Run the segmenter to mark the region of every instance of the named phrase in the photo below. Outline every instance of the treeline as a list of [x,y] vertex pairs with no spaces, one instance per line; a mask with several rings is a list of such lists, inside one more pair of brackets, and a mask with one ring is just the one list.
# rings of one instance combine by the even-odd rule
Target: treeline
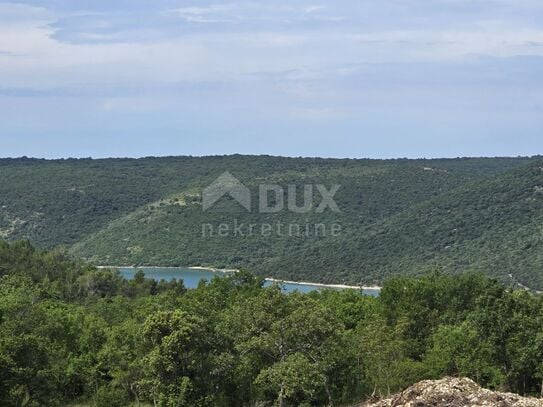
[[386,282],[379,298],[367,297],[353,290],[284,294],[279,287],[262,288],[262,280],[244,272],[203,283],[195,290],[186,290],[181,282],[153,282],[139,272],[134,280],[126,281],[114,270],[98,269],[70,259],[63,253],[38,251],[25,242],[0,243],[0,406],[38,406],[81,405],[110,407],[131,405],[184,406],[295,406],[344,405],[397,391],[421,379],[455,375],[468,376],[487,387],[527,394],[540,394],[543,377],[543,298],[522,290],[512,291],[488,278],[474,274],[447,276],[435,273],[419,278],[395,278]]

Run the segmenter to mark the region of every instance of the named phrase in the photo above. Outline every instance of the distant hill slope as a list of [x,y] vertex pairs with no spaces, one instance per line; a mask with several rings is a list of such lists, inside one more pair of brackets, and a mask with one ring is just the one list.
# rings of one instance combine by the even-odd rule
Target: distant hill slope
[[[385,171],[390,169],[439,165],[452,173],[449,177],[437,177],[444,181],[441,187],[446,188],[466,180],[502,171],[526,163],[527,158],[435,160],[350,160],[233,155],[209,157],[174,157],[131,159],[82,159],[48,160],[23,158],[13,159],[0,159],[0,238],[11,240],[28,238],[41,247],[53,247],[59,245],[71,245],[99,230],[110,222],[143,206],[191,188],[200,190],[211,182],[224,171],[230,171],[244,181],[252,181],[275,174],[299,174],[328,170],[344,173],[356,174]],[[425,191],[421,191],[415,183],[411,189],[407,184],[408,194],[426,196]],[[382,198],[372,195],[372,191],[352,191],[364,194],[365,198],[378,202]],[[435,189],[429,188],[430,193],[436,193]]]
[[[359,275],[352,272],[356,269],[363,281],[378,281],[391,275],[404,274],[416,275],[431,270],[440,270],[448,272],[479,271],[498,278],[505,283],[519,284],[539,289],[543,289],[543,162],[538,162],[486,179],[468,183],[378,222],[343,235],[341,240],[320,243],[296,257],[304,259],[304,267],[314,268],[332,261],[336,261],[336,271],[344,270],[343,277],[351,281]],[[282,258],[282,264],[299,264],[292,258]],[[337,257],[331,253],[342,253]]]
[[[415,160],[349,160],[235,155],[211,157],[175,157],[135,159],[67,160],[0,159],[0,237],[10,240],[26,238],[41,247],[68,246],[73,254],[99,264],[180,265],[212,265],[218,267],[245,267],[256,272],[287,278],[331,282],[374,283],[393,273],[419,274],[430,268],[441,268],[451,272],[477,269],[506,281],[512,280],[536,288],[543,288],[540,248],[541,203],[543,196],[538,188],[543,186],[540,158],[514,158]],[[260,215],[255,207],[249,213],[230,199],[221,199],[210,211],[202,212],[201,191],[225,171],[229,171],[251,190],[254,207],[259,184],[298,185],[300,192],[304,184],[342,185],[334,197],[341,211],[299,214],[286,211]],[[341,225],[341,234],[335,237],[263,236],[259,233],[236,237],[202,236],[202,225],[212,225],[215,231],[221,223],[232,224],[233,218],[243,224],[261,224]]]

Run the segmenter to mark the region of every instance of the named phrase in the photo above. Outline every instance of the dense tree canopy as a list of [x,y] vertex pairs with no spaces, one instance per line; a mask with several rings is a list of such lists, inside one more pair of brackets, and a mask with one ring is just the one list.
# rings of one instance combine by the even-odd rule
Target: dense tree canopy
[[132,281],[123,280],[115,270],[99,269],[68,259],[63,251],[43,252],[24,242],[0,243],[0,406],[54,406],[63,405],[116,406],[136,405],[183,406],[319,405],[344,405],[374,396],[389,394],[421,379],[464,374],[486,386],[528,394],[540,394],[543,377],[543,297],[520,290],[513,290],[478,274],[451,276],[433,273],[417,278],[403,277],[387,280],[379,298],[367,297],[353,290],[285,294],[277,287],[262,288],[262,280],[244,271],[200,285],[197,289],[186,289],[181,282],[157,282],[145,279],[141,272]]

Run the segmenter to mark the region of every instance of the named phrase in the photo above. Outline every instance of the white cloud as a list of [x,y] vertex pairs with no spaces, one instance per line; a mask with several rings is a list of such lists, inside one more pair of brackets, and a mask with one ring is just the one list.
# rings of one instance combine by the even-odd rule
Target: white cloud
[[54,13],[51,12],[44,8],[40,7],[31,6],[19,3],[12,3],[0,2],[0,24],[5,25],[26,25],[29,23],[33,24],[39,21],[45,22],[54,17]]
[[236,9],[235,4],[213,5],[205,7],[183,7],[174,9],[170,9],[163,12],[164,15],[176,16],[188,22],[201,23],[230,23],[239,22],[243,17],[230,13]]
[[326,7],[322,5],[310,5],[312,6],[307,6],[304,10],[305,13],[312,13],[321,11],[326,10]]
[[[55,91],[88,97],[88,89],[95,89],[96,104],[100,110],[109,112],[161,110],[175,101],[173,94],[184,100],[189,92],[178,84],[194,83],[191,96],[195,104],[208,105],[210,99],[223,100],[235,99],[238,105],[261,103],[263,112],[273,104],[292,117],[311,119],[338,119],[345,115],[345,101],[355,106],[395,103],[394,94],[411,76],[405,76],[404,70],[434,64],[471,64],[473,54],[505,58],[520,55],[543,55],[543,28],[485,20],[462,29],[440,28],[392,29],[372,30],[359,25],[328,28],[314,27],[299,23],[287,27],[277,24],[260,26],[259,3],[227,3],[205,6],[176,8],[169,11],[168,16],[194,22],[210,23],[214,21],[250,21],[254,24],[240,29],[221,28],[216,31],[197,30],[184,32],[180,35],[156,37],[149,41],[127,41],[123,39],[130,34],[132,27],[124,27],[125,31],[108,30],[116,25],[115,15],[100,12],[79,35],[99,42],[92,43],[64,42],[57,37],[59,27],[51,26],[56,20],[54,12],[35,7],[0,4],[0,11],[11,17],[9,24],[0,18],[0,88],[26,88]],[[265,13],[274,10],[268,17],[277,22],[312,14],[326,17],[334,12],[332,5],[308,4],[295,6],[284,4],[262,6]],[[419,89],[411,91],[421,103],[428,103],[433,98]],[[453,77],[451,73],[444,78],[461,84],[473,74],[468,72],[464,78]],[[386,66],[386,73],[364,66]],[[399,98],[399,103],[408,106],[409,98]],[[162,30],[159,26],[146,26],[144,30]],[[257,100],[249,103],[251,91]],[[98,40],[117,39],[111,43]],[[134,96],[139,88],[142,96]],[[421,84],[426,79],[416,77]]]

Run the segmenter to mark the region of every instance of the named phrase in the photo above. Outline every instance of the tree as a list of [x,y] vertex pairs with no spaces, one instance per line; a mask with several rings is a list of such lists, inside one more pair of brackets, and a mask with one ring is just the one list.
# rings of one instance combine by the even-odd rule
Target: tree
[[495,388],[504,379],[499,367],[493,362],[492,344],[480,336],[475,327],[470,322],[464,322],[459,325],[440,325],[432,336],[431,341],[432,345],[425,356],[424,362],[428,369],[430,375],[435,378],[439,378],[448,375],[469,377],[481,384]]
[[155,313],[148,318],[143,325],[143,335],[144,345],[148,351],[145,360],[147,367],[145,378],[141,381],[142,387],[147,390],[147,396],[157,405],[166,407],[183,406],[191,406],[198,394],[193,391],[195,384],[201,374],[202,360],[204,353],[202,347],[203,340],[201,327],[202,321],[198,318],[180,310]]
[[326,379],[321,366],[311,361],[301,353],[297,352],[289,355],[280,361],[260,371],[255,380],[255,384],[260,385],[276,394],[279,407],[286,407],[287,400],[298,403],[304,400],[313,400],[318,392],[325,386]]
[[373,387],[371,396],[386,396],[412,382],[419,377],[421,368],[418,363],[408,358],[406,350],[407,343],[402,339],[406,325],[400,321],[397,326],[389,326],[383,318],[377,315],[371,320],[367,321],[357,328],[359,358],[363,367],[366,379]]

